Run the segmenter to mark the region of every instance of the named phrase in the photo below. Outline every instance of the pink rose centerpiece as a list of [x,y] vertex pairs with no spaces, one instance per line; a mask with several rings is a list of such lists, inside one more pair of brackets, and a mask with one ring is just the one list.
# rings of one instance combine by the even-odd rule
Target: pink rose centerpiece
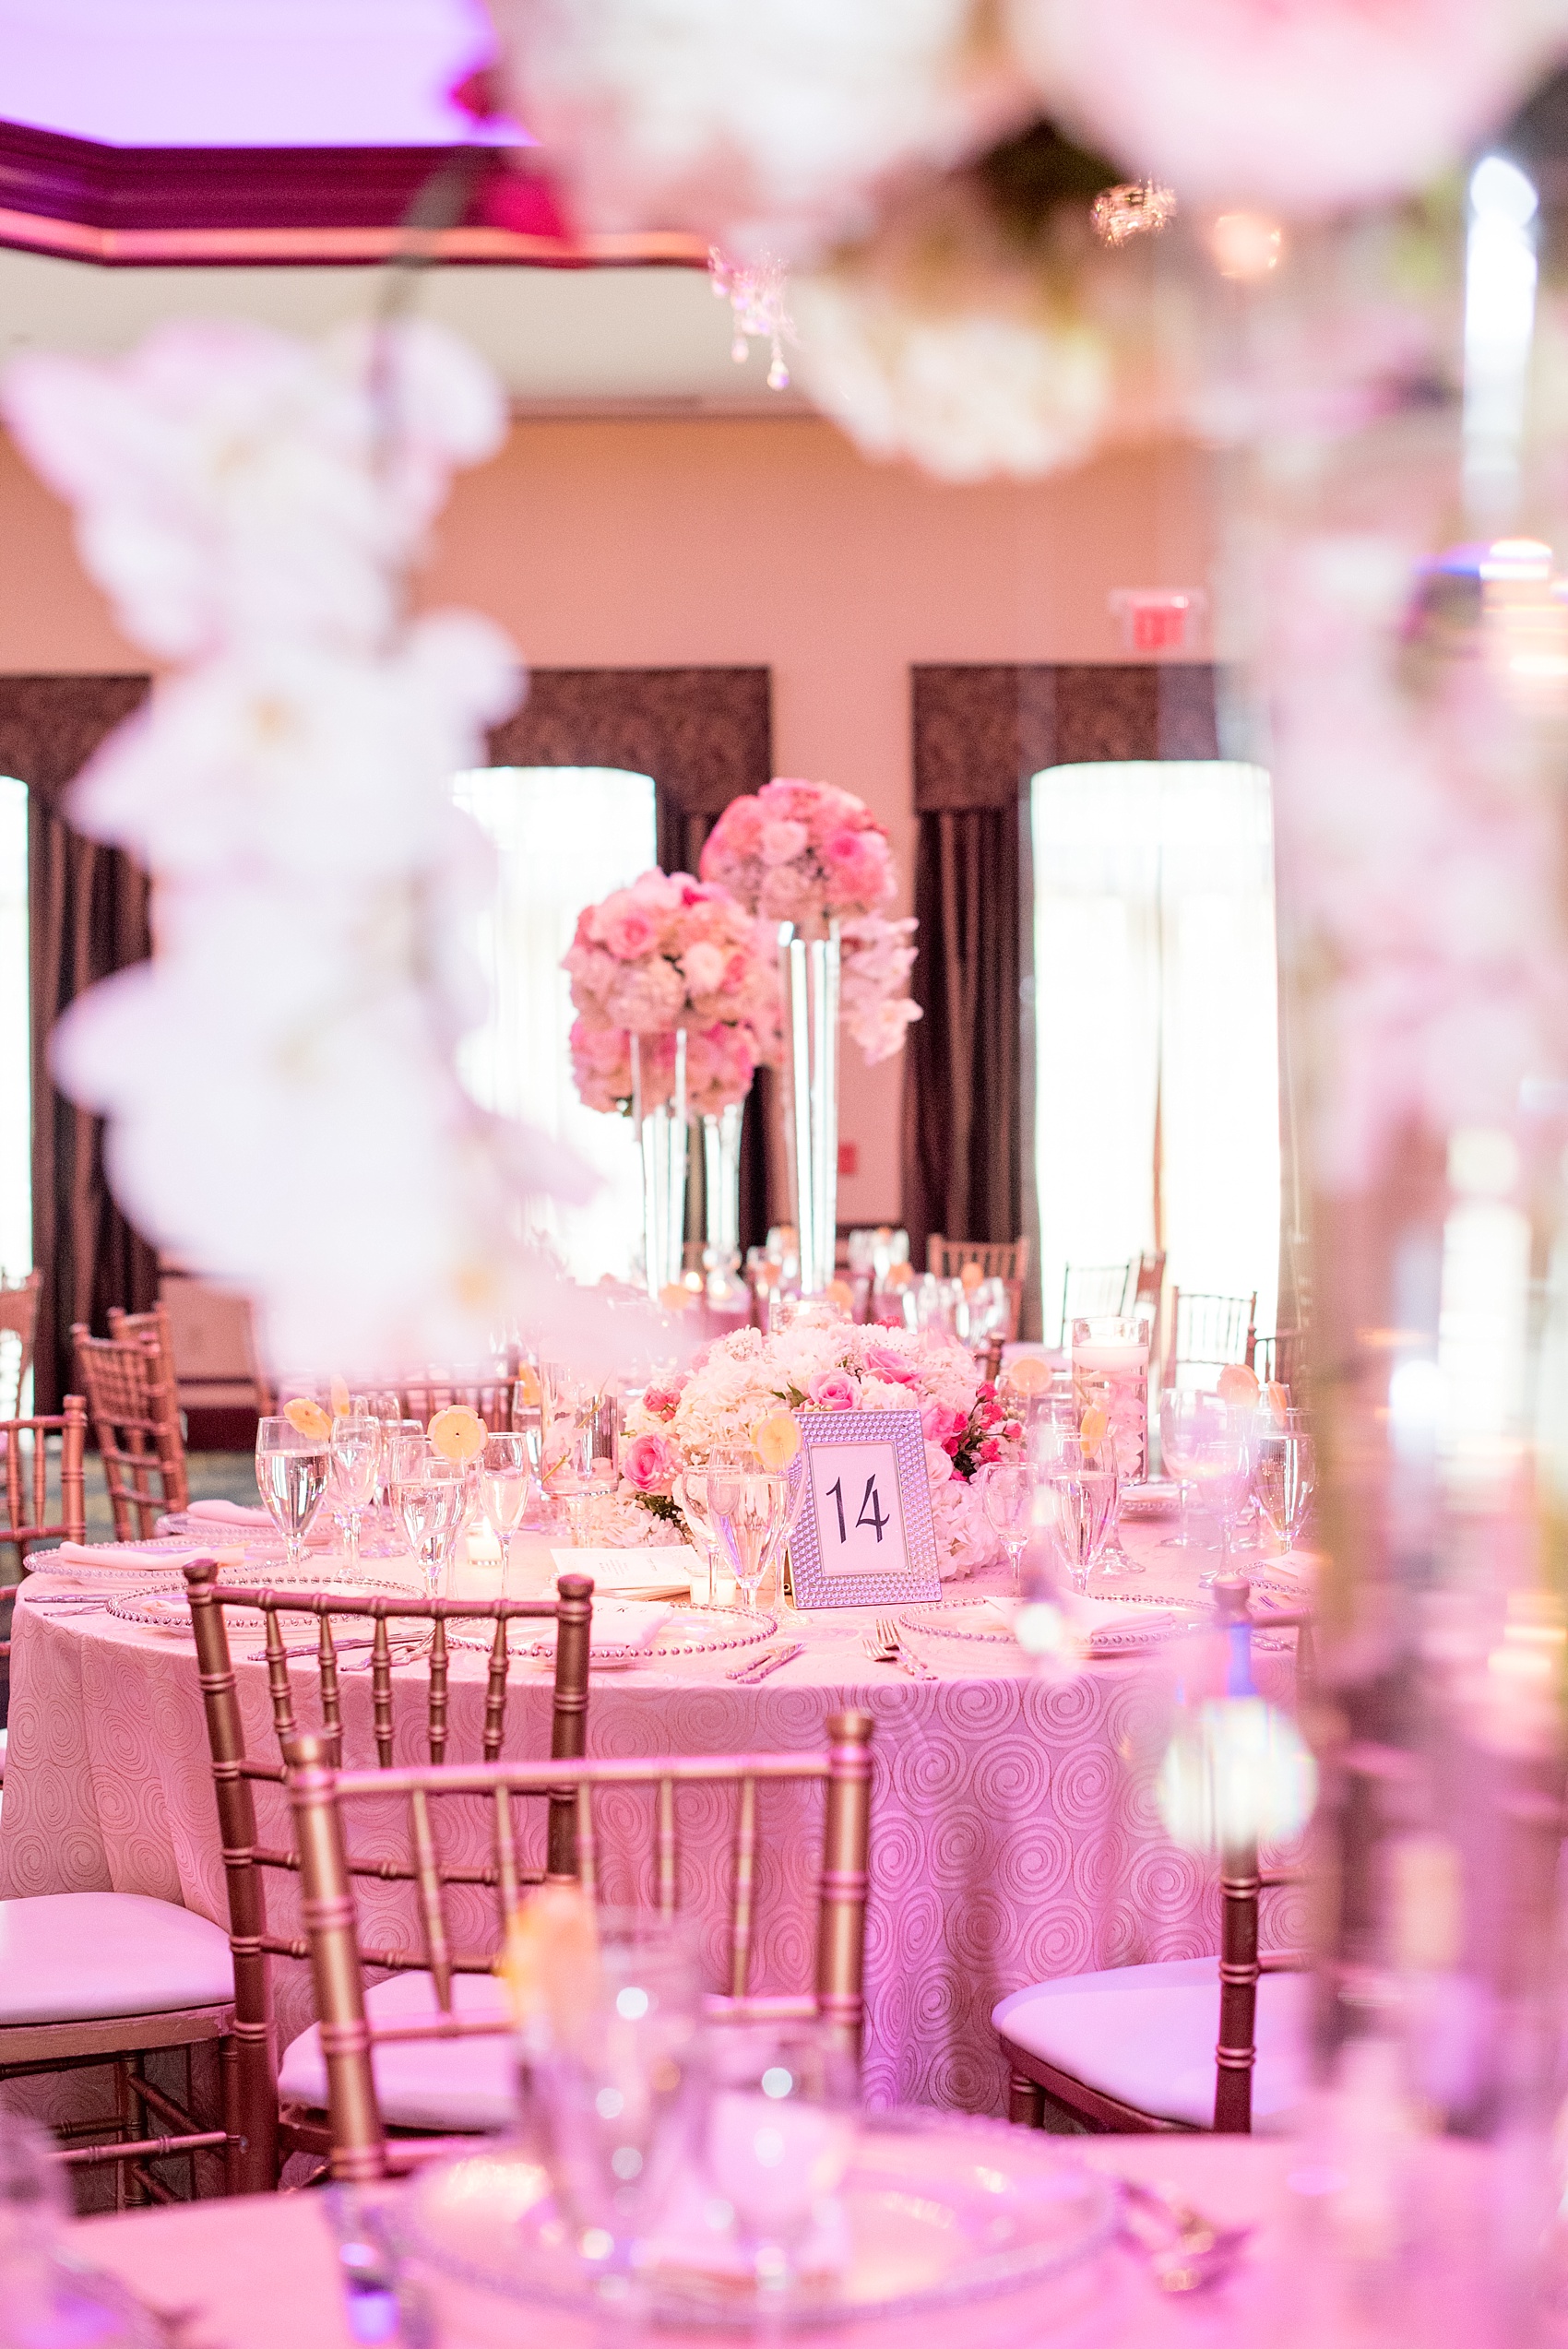
[[997,1400],[992,1386],[979,1380],[969,1352],[941,1335],[836,1323],[822,1327],[801,1324],[769,1336],[748,1327],[719,1340],[697,1356],[690,1371],[647,1390],[627,1418],[620,1494],[657,1520],[678,1518],[672,1485],[684,1465],[700,1465],[717,1446],[749,1442],[761,1421],[782,1407],[797,1411],[918,1410],[921,1415],[941,1572],[945,1580],[966,1573],[999,1556],[1000,1543],[986,1516],[978,1477],[986,1465],[1020,1457],[1023,1430]]
[[882,910],[897,892],[886,830],[855,795],[824,783],[777,777],[759,793],[731,801],[704,848],[700,865],[704,881],[720,884],[764,924],[792,923],[803,938],[822,938],[835,919],[841,927],[841,1019],[870,1063],[900,1050],[907,1026],[921,1014],[903,991],[914,960],[913,919],[889,919]]
[[687,1106],[696,1115],[715,1114],[746,1097],[760,1053],[758,1039],[774,1019],[772,973],[757,949],[754,924],[724,886],[685,874],[666,875],[656,869],[583,911],[564,963],[576,1012],[569,1043],[578,1094],[588,1107],[609,1112],[629,1110],[632,1093],[631,1037],[639,1038],[645,1109],[671,1099],[678,1029],[686,1032]]

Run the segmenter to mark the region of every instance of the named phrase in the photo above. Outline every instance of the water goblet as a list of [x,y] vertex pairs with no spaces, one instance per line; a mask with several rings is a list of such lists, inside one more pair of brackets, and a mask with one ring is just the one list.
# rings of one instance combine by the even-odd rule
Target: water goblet
[[284,1541],[288,1566],[297,1570],[303,1565],[304,1541],[326,1493],[330,1454],[327,1441],[303,1435],[285,1417],[264,1417],[258,1421],[255,1449],[255,1472],[260,1497]]
[[987,1517],[1003,1542],[1010,1569],[1014,1593],[1018,1589],[1019,1560],[1029,1536],[1036,1489],[1036,1470],[1028,1463],[994,1463],[984,1473],[982,1498]]
[[1199,1574],[1199,1587],[1211,1585],[1218,1574],[1228,1572],[1241,1513],[1250,1498],[1252,1488],[1252,1414],[1243,1406],[1228,1406],[1218,1394],[1206,1393],[1200,1397],[1202,1407],[1192,1418],[1188,1477],[1219,1524],[1221,1561],[1219,1567]]
[[1086,1593],[1091,1574],[1100,1560],[1113,1522],[1119,1485],[1114,1449],[1108,1440],[1087,1444],[1081,1438],[1063,1437],[1056,1457],[1043,1472],[1051,1527],[1075,1594]]
[[1254,1488],[1260,1509],[1280,1546],[1280,1560],[1291,1561],[1315,1483],[1315,1455],[1306,1411],[1289,1407],[1281,1414],[1261,1412],[1254,1440]]
[[470,1500],[467,1472],[461,1464],[442,1458],[427,1447],[426,1454],[398,1481],[398,1502],[408,1538],[424,1573],[426,1594],[432,1598],[445,1596],[457,1537],[468,1517]]
[[1159,1419],[1163,1471],[1177,1481],[1180,1510],[1179,1531],[1164,1539],[1160,1547],[1186,1549],[1212,1549],[1213,1543],[1195,1538],[1191,1526],[1191,1500],[1194,1489],[1197,1443],[1206,1418],[1218,1399],[1201,1389],[1167,1388],[1161,1397]]
[[511,1537],[521,1520],[532,1477],[530,1449],[526,1432],[516,1430],[488,1434],[474,1467],[481,1508],[501,1550],[502,1595],[505,1595]]
[[673,1480],[672,1496],[694,1537],[695,1545],[702,1562],[707,1599],[711,1600],[719,1538],[708,1510],[707,1495],[707,1470],[689,1467],[681,1471]]
[[774,1562],[793,1526],[805,1480],[767,1469],[749,1452],[738,1460],[708,1465],[706,1502],[747,1609],[756,1609],[759,1587],[768,1566]]
[[806,2022],[728,2027],[709,2035],[711,2083],[704,2132],[705,2168],[720,2210],[728,2206],[756,2280],[759,2317],[777,2317],[786,2307],[811,2239],[842,2237],[844,2219],[837,2196],[854,2154],[858,2131],[859,2091],[854,2060],[831,2025]]
[[383,1432],[381,1420],[368,1414],[337,1417],[333,1422],[330,1442],[332,1498],[347,1526],[347,1555],[350,1567],[357,1570],[361,1561],[361,1527],[363,1514],[374,1499],[380,1469]]

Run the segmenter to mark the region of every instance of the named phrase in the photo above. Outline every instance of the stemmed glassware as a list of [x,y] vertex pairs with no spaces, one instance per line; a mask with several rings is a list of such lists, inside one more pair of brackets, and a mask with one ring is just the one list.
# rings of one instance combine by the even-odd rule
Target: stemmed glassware
[[1159,1415],[1162,1467],[1177,1482],[1180,1509],[1179,1532],[1164,1539],[1161,1546],[1187,1549],[1213,1548],[1212,1543],[1196,1539],[1192,1532],[1190,1513],[1198,1442],[1204,1424],[1218,1404],[1218,1397],[1203,1390],[1173,1388],[1163,1391]]
[[259,1419],[255,1449],[255,1472],[260,1498],[283,1538],[288,1566],[297,1569],[303,1565],[304,1541],[326,1493],[330,1458],[327,1440],[303,1435],[284,1417],[268,1417]]
[[758,2290],[758,2316],[779,2317],[799,2274],[801,2251],[813,2235],[842,2224],[834,2201],[856,2151],[859,2097],[855,2064],[837,2033],[818,2022],[730,2027],[710,2035],[712,2084],[705,2127],[706,2166],[713,2191],[733,2211],[741,2244],[751,2259]]
[[526,1432],[514,1430],[488,1434],[474,1468],[481,1507],[500,1548],[502,1566],[502,1595],[505,1596],[511,1537],[524,1515],[538,1445],[530,1447]]
[[1051,1526],[1075,1593],[1084,1595],[1113,1525],[1119,1486],[1115,1450],[1108,1436],[1091,1444],[1078,1437],[1062,1436],[1054,1458],[1043,1471],[1044,1489],[1049,1496]]
[[398,1506],[409,1541],[423,1570],[427,1595],[432,1597],[445,1596],[457,1537],[468,1517],[470,1498],[468,1474],[462,1464],[445,1459],[428,1447],[417,1463],[405,1463],[396,1489]]
[[707,1489],[709,1468],[686,1467],[675,1477],[671,1494],[695,1539],[696,1547],[703,1562],[707,1599],[713,1599],[713,1578],[720,1542],[708,1510]]
[[806,1479],[765,1468],[755,1455],[748,1453],[738,1460],[707,1465],[705,1503],[748,1608],[755,1610],[761,1580],[780,1554],[797,1518]]
[[1025,1463],[995,1463],[986,1470],[981,1491],[987,1518],[1002,1539],[1011,1571],[1014,1592],[1019,1588],[1019,1560],[1029,1537],[1038,1478],[1034,1465]]
[[382,1422],[367,1414],[338,1417],[333,1421],[330,1443],[332,1497],[336,1510],[347,1525],[347,1554],[350,1566],[357,1569],[361,1561],[361,1529],[363,1513],[374,1502],[380,1469],[382,1444]]
[[1254,1441],[1254,1488],[1260,1509],[1280,1545],[1280,1560],[1291,1560],[1315,1484],[1315,1455],[1306,1411],[1289,1407],[1282,1413],[1260,1412]]
[[1217,1393],[1200,1391],[1184,1399],[1194,1406],[1185,1413],[1185,1429],[1182,1437],[1188,1485],[1196,1489],[1219,1523],[1221,1566],[1199,1575],[1200,1587],[1210,1584],[1228,1569],[1241,1511],[1250,1498],[1252,1484],[1252,1414],[1245,1407],[1229,1405]]

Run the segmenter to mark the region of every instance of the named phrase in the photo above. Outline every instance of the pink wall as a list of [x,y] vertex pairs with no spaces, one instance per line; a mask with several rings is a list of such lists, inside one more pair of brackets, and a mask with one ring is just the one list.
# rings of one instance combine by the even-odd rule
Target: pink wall
[[[913,841],[908,672],[912,662],[1119,658],[1106,602],[1111,587],[1206,585],[1213,531],[1209,468],[1198,452],[1175,446],[1124,453],[1041,486],[954,489],[861,459],[831,427],[807,417],[778,419],[529,421],[518,422],[500,457],[460,481],[439,531],[422,600],[474,603],[505,623],[528,658],[543,666],[765,663],[774,671],[775,757],[779,772],[826,778],[861,793],[891,827],[908,886]],[[117,634],[73,556],[65,516],[0,441],[0,670],[144,667]],[[845,1061],[841,1133],[859,1145],[861,1174],[841,1185],[840,1215],[849,1220],[896,1218],[898,1205],[899,1064],[866,1073],[850,1046]]]

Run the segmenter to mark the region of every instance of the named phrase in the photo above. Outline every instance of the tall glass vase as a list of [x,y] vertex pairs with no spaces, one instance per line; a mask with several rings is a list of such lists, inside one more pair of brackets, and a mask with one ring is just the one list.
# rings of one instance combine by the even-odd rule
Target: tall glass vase
[[838,922],[832,920],[824,940],[805,941],[790,923],[780,924],[778,939],[785,1028],[783,1105],[790,1198],[799,1242],[801,1294],[822,1296],[835,1278],[837,1239],[837,1104],[840,941]]
[[633,1133],[639,1152],[643,1203],[643,1273],[647,1294],[656,1302],[683,1274],[687,1174],[687,1040],[684,1029],[674,1031],[671,1088],[668,1097],[649,1107],[644,1094],[651,1088],[651,1038],[630,1036]]
[[740,1154],[744,1102],[737,1102],[702,1117],[705,1241],[703,1261],[709,1303],[723,1304],[742,1290],[736,1277],[740,1267]]

